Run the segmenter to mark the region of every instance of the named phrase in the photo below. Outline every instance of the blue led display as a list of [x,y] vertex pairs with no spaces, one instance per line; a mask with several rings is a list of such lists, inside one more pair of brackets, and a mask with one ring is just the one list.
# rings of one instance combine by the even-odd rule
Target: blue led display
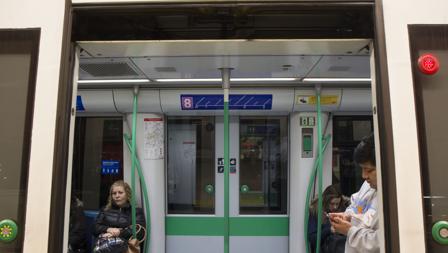
[[101,163],[101,174],[104,175],[110,175],[115,174],[115,175],[119,174],[120,170],[120,161],[116,160],[102,160]]

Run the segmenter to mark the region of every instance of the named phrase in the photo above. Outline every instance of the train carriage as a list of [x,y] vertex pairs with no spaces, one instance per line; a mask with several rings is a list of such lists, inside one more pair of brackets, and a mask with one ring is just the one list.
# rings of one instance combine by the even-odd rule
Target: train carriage
[[137,205],[144,208],[147,220],[147,241],[142,251],[154,253],[201,252],[231,253],[246,252],[307,252],[305,232],[308,202],[327,186],[337,184],[344,195],[351,196],[363,183],[360,167],[353,161],[353,151],[362,138],[373,133],[375,137],[380,221],[379,242],[380,252],[446,252],[448,233],[444,160],[446,139],[443,103],[447,93],[444,83],[447,72],[447,2],[440,0],[429,3],[414,0],[318,1],[245,1],[45,0],[34,2],[20,0],[0,3],[0,109],[4,117],[0,133],[3,145],[0,154],[0,252],[68,252],[71,202],[75,196],[82,203],[87,229],[85,235],[87,253],[91,251],[95,240],[90,230],[101,207],[106,204],[109,186],[118,179],[132,184]]

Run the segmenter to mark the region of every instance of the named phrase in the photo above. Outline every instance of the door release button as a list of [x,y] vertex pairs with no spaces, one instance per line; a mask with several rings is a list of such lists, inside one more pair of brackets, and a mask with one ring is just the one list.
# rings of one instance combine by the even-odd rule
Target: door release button
[[10,242],[14,240],[16,238],[18,230],[17,224],[13,221],[9,219],[5,219],[5,220],[0,221],[0,241],[3,242]]
[[245,185],[242,185],[240,189],[241,193],[248,193],[250,190],[249,186]]
[[439,221],[435,223],[432,228],[432,235],[434,240],[440,244],[444,245],[448,245],[448,222],[446,221]]

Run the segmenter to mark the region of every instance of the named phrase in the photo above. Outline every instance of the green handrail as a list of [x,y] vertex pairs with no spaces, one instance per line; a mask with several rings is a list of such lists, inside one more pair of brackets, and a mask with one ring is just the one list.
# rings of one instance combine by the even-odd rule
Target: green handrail
[[[147,234],[144,246],[144,253],[147,253],[150,243],[150,206],[148,194],[147,186],[138,157],[134,157],[133,159],[136,159],[137,170],[139,177],[140,181],[140,185],[141,185],[144,198],[145,211],[146,217],[145,221],[146,221],[145,227],[147,231],[146,232]],[[131,138],[126,134],[124,134],[124,139],[126,143],[129,150],[131,150]]]
[[[305,216],[304,233],[306,248],[306,252],[308,253],[310,252],[309,245],[308,231],[309,217],[309,205],[310,201],[311,193],[315,180],[315,179],[317,172],[317,160],[316,158],[313,168],[312,172],[311,172],[309,181],[306,195]],[[324,137],[323,144],[324,142],[323,152],[325,152],[327,148],[330,138],[331,140],[331,135],[328,135]]]
[[[131,172],[131,184],[132,196],[131,200],[132,220],[132,227],[133,237],[136,238],[136,202],[135,195],[136,197],[135,190],[135,174],[136,160],[132,159]],[[138,91],[138,87],[135,87],[134,90],[133,95],[134,93],[133,102],[132,127],[132,135],[131,154],[132,158],[136,157],[136,135],[137,109]]]
[[222,73],[222,81],[223,95],[224,109],[223,107],[224,116],[223,114],[224,120],[224,253],[229,253],[230,233],[229,210],[229,165],[230,157],[229,142],[229,100],[230,78],[230,69],[221,69]]
[[[147,215],[150,215],[149,203],[149,199],[147,195],[147,189],[140,164],[137,158],[136,149],[136,135],[138,100],[138,88],[136,85],[133,92],[133,103],[132,126],[132,133],[131,144],[129,144],[129,136],[125,133],[124,138],[126,143],[131,152],[132,161],[131,170],[131,186],[132,194],[131,198],[132,228],[133,237],[137,239],[136,224],[136,204],[135,181],[135,172],[136,166],[138,173],[141,187],[143,188],[144,202]],[[145,218],[146,224],[147,234],[150,230],[150,217]],[[149,238],[145,244],[144,252],[146,253],[149,245]]]
[[224,244],[225,251],[223,252],[228,253],[229,251],[229,196],[229,107],[228,102],[224,102],[224,186],[225,190],[224,203],[225,233],[225,237],[224,239],[225,245]]
[[322,158],[323,152],[322,141],[322,122],[321,115],[320,86],[316,90],[317,104],[316,102],[317,110],[317,127],[318,137],[317,135],[318,141],[318,168],[318,211],[317,216],[318,214],[317,220],[318,218],[317,236],[316,249],[316,253],[320,252],[321,233],[322,227],[321,229],[322,221],[322,209],[323,205],[322,192],[323,182],[322,175],[323,177]]
[[[322,159],[323,153],[326,148],[329,141],[330,136],[327,136],[324,141],[322,137],[322,127],[321,110],[321,106],[320,87],[317,87],[316,90],[317,104],[316,102],[317,120],[317,131],[318,147],[317,158],[311,174],[306,196],[305,213],[305,217],[304,232],[306,252],[310,252],[308,237],[309,210],[309,206],[311,189],[314,183],[317,171],[318,181],[318,207],[317,218],[318,222],[317,227],[317,232],[316,253],[320,252],[321,231],[322,219],[322,210],[323,206],[322,193],[322,188],[323,182],[322,178],[323,174],[322,163]],[[325,144],[323,145],[323,140]]]

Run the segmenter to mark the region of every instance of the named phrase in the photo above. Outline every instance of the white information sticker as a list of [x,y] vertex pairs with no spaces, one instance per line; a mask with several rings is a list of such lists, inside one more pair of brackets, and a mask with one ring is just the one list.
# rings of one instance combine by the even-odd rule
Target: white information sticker
[[164,140],[163,119],[161,118],[144,118],[144,160],[149,160],[164,159]]

